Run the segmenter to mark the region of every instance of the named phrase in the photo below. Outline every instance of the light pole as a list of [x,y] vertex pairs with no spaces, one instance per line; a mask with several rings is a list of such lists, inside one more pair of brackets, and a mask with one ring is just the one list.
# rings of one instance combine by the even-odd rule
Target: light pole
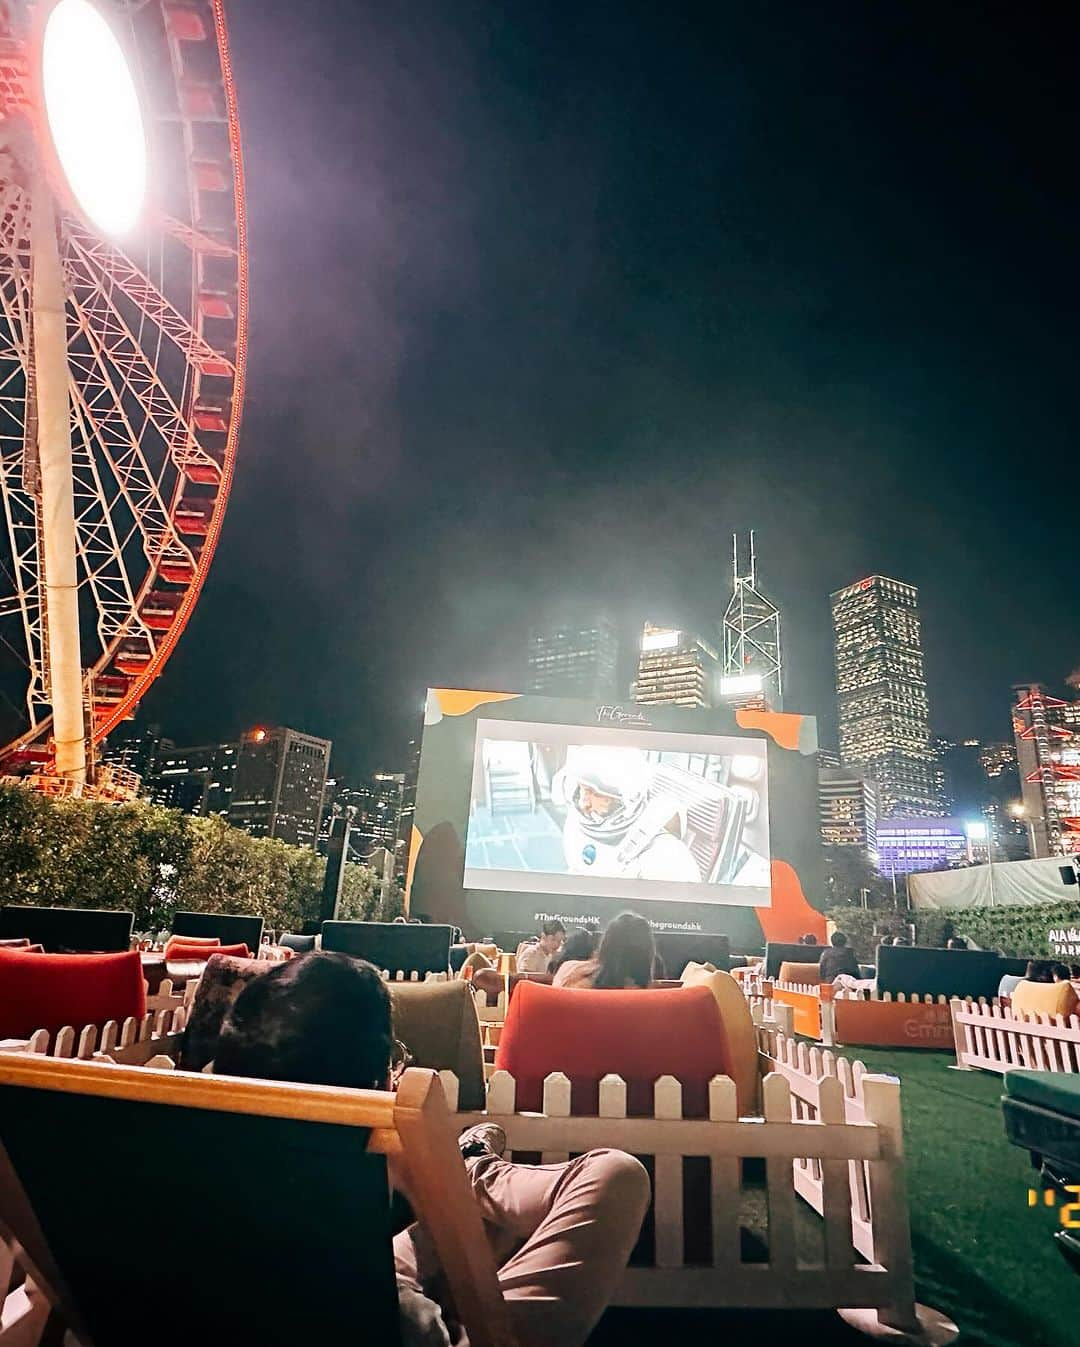
[[985,818],[980,820],[973,820],[965,823],[965,831],[967,835],[970,859],[974,859],[972,843],[976,841],[982,841],[986,846],[988,869],[988,878],[990,894],[990,905],[995,906],[993,862],[993,845],[992,824]]
[[1036,841],[1034,821],[1022,803],[1018,803],[1010,806],[1010,815],[1015,819],[1024,821],[1028,832],[1030,859],[1036,859]]
[[57,775],[79,785],[86,780],[86,749],[82,681],[74,494],[65,295],[52,194],[39,164],[34,168],[31,207],[32,298],[37,446],[40,481],[40,519],[47,628],[49,685]]
[[133,74],[123,48],[107,17],[91,0],[48,0],[40,6],[31,47],[33,64],[31,86],[38,93],[31,110],[32,144],[27,145],[25,169],[31,185],[30,241],[32,266],[31,297],[33,352],[32,378],[36,431],[38,513],[45,601],[47,672],[57,775],[80,787],[86,781],[87,757],[79,612],[76,514],[74,488],[66,288],[57,231],[57,203],[88,220],[101,233],[116,239],[135,228],[142,213],[147,177],[147,153],[141,108]]

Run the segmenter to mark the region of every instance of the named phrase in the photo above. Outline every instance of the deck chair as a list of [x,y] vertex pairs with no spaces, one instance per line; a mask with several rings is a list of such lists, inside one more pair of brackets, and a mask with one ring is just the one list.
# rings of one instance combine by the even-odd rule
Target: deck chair
[[[29,1056],[0,1058],[0,1232],[29,1276],[21,1310],[42,1291],[81,1347],[137,1347],[205,1341],[284,1347],[305,1343],[399,1344],[400,1333],[389,1225],[386,1155],[400,1154],[409,1175],[414,1205],[434,1241],[461,1321],[475,1347],[513,1347],[494,1262],[470,1188],[438,1079],[431,1071],[407,1070],[395,1094],[119,1067]],[[178,1176],[190,1218],[150,1221]]]

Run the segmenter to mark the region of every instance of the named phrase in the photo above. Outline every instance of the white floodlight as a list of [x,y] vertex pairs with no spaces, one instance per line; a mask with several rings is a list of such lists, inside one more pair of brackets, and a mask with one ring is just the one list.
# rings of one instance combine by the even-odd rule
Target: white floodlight
[[111,237],[128,233],[138,221],[146,193],[147,151],[142,114],[134,77],[122,47],[108,20],[90,0],[58,0],[45,21],[41,53],[41,77],[46,121],[59,166],[76,203],[96,228]]

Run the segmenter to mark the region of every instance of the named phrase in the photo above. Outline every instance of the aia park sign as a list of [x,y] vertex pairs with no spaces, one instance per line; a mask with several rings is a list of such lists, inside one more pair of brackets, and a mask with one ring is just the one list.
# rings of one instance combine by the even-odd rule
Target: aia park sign
[[1071,927],[1067,928],[1051,928],[1047,934],[1047,941],[1054,954],[1061,958],[1080,958],[1080,928]]

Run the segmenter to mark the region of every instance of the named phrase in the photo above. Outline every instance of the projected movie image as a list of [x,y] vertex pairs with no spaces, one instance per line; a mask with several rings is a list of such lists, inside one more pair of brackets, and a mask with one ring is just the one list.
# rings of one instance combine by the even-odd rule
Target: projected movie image
[[758,739],[678,734],[646,730],[480,720],[477,725],[464,875],[465,887],[528,893],[574,894],[632,899],[765,906],[770,900],[767,755],[764,742]]

